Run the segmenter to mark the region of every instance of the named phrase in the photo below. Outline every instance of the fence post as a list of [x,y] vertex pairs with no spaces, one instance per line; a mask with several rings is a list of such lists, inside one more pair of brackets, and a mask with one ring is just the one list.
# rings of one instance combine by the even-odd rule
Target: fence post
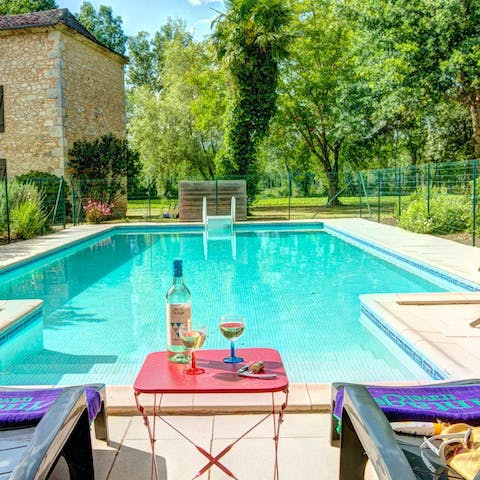
[[72,201],[72,221],[74,227],[76,225],[76,221],[75,194],[74,173],[71,177]]
[[147,193],[147,197],[148,203],[147,201],[148,207],[147,206],[148,215],[148,220],[151,221],[151,181],[149,181],[148,186]]
[[427,167],[427,216],[429,219],[430,215],[430,165],[428,162]]
[[379,224],[380,222],[380,206],[381,188],[381,171],[379,170],[377,170],[377,220]]
[[218,215],[218,178],[215,178],[215,213],[216,211],[215,215]]
[[359,205],[359,213],[361,219],[362,217],[362,196],[361,179],[360,175],[361,176],[360,172],[358,172],[358,187]]
[[66,190],[65,186],[66,182],[63,176],[62,176],[60,182],[61,180],[61,187],[62,207],[62,221],[63,227],[65,230],[66,226]]
[[291,191],[292,193],[291,184],[291,176],[289,172],[287,172],[288,184],[288,220],[290,220],[291,216]]
[[476,244],[476,208],[477,204],[476,203],[477,197],[476,193],[477,183],[477,160],[473,160],[473,180],[472,185],[473,189],[472,196],[472,244],[475,248]]
[[8,185],[8,180],[6,174],[4,177],[5,197],[6,218],[7,228],[7,241],[10,245],[11,241],[11,237],[10,220],[9,204]]
[[398,169],[398,218],[400,218],[401,212],[401,202],[402,188],[402,184],[401,179],[402,181],[402,174],[400,166]]

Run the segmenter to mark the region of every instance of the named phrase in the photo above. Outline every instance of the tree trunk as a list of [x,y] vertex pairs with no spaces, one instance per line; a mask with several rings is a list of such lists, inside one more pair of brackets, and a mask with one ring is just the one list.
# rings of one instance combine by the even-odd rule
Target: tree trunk
[[474,93],[469,100],[468,105],[470,110],[472,122],[473,134],[473,143],[475,155],[477,159],[480,159],[480,89],[477,89]]
[[337,142],[332,146],[330,148],[333,153],[333,164],[331,168],[324,170],[326,171],[329,190],[328,196],[327,205],[332,206],[343,206],[339,199],[339,158],[341,143]]
[[338,198],[339,184],[338,170],[338,166],[326,171],[327,180],[328,184],[328,193],[327,206],[341,206],[342,204]]

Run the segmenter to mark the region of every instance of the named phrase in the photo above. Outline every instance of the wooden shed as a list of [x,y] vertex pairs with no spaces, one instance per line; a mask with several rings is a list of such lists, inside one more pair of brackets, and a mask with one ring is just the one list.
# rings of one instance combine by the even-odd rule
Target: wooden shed
[[202,207],[203,197],[207,197],[207,215],[226,215],[230,214],[232,196],[236,197],[236,220],[247,220],[246,185],[245,180],[220,180],[216,181],[179,181],[179,217],[180,221],[202,221]]

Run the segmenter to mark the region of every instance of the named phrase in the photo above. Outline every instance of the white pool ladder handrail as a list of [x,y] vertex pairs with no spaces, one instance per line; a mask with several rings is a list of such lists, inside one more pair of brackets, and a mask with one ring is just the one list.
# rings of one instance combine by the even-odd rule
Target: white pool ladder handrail
[[[204,196],[202,200],[202,222],[205,226],[206,230],[207,228],[209,215],[208,217],[207,200],[208,199]],[[235,223],[236,219],[236,197],[232,195],[231,200],[230,216],[231,218],[231,229],[233,232],[233,224]]]
[[233,223],[235,223],[236,217],[236,198],[237,197],[233,196],[231,198],[231,211],[232,227],[232,231],[233,229]]
[[206,227],[207,221],[207,199],[204,195],[203,199],[202,212],[202,222]]

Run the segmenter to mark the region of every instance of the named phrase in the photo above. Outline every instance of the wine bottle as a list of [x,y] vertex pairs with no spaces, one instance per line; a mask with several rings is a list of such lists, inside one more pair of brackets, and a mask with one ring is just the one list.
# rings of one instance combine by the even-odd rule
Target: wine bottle
[[173,282],[166,294],[167,353],[168,360],[175,363],[189,363],[190,358],[185,347],[182,343],[180,338],[179,331],[182,324],[190,325],[191,319],[191,294],[184,282],[183,275],[183,265],[181,259],[174,259],[173,264]]

